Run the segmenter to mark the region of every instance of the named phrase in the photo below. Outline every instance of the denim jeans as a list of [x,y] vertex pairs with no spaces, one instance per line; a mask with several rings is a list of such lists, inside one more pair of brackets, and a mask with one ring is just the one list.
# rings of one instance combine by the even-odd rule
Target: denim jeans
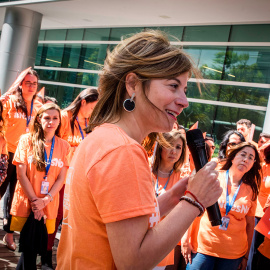
[[195,253],[197,254],[192,254],[192,262],[190,265],[188,262],[186,269],[189,270],[237,270],[238,267],[242,260],[242,257],[237,259],[226,259],[217,257],[209,256],[211,255],[206,255],[199,253]]

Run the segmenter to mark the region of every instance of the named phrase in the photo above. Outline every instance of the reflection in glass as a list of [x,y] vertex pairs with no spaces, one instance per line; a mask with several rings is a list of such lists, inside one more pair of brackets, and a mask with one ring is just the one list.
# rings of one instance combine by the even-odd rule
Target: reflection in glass
[[186,51],[193,59],[195,63],[196,63],[202,74],[205,79],[209,79],[220,80],[222,77],[222,72],[223,66],[225,59],[226,47],[194,46],[184,46],[184,51]]
[[[230,47],[228,51],[226,56],[225,69],[225,73],[224,80],[228,80],[248,82],[265,83],[270,83],[270,47]],[[232,77],[231,75],[235,75]]]
[[125,28],[113,28],[111,29],[110,40],[113,41],[119,41],[132,35],[133,34],[141,32],[144,30],[144,27],[127,27]]
[[[61,67],[62,60],[63,56],[63,52],[64,48],[63,45],[53,44],[48,44],[47,46],[46,44],[47,49],[47,53],[42,57],[45,57],[45,66],[56,67]],[[43,46],[45,47],[45,45]]]

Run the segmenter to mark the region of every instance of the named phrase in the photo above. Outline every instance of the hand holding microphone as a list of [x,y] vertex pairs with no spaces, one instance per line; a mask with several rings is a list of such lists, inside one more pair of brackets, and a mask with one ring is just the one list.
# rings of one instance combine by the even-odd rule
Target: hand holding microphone
[[222,193],[222,189],[217,178],[219,173],[215,170],[216,162],[208,162],[205,149],[205,144],[204,139],[202,133],[199,129],[189,130],[186,134],[187,138],[187,143],[193,159],[195,167],[197,173],[189,182],[188,186],[188,190],[192,192],[198,199],[203,206],[207,208],[208,215],[212,226],[216,226],[221,224],[221,216],[219,207],[217,201]]

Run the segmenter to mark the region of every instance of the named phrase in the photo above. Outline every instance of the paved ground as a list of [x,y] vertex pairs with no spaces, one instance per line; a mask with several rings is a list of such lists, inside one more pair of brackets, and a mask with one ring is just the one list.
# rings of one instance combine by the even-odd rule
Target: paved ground
[[[18,252],[19,246],[19,233],[14,233],[14,237],[17,248],[15,252],[8,250],[4,244],[2,240],[5,234],[5,231],[3,231],[3,218],[2,203],[2,199],[0,202],[0,270],[8,269],[8,270],[12,269],[16,269],[16,266],[18,261],[20,257],[20,253]],[[56,265],[56,253],[58,244],[59,234],[57,234],[57,239],[55,239],[55,241],[53,251],[53,258],[54,268]],[[37,269],[41,269],[40,262],[40,258],[38,255],[37,261],[37,265],[38,265]]]

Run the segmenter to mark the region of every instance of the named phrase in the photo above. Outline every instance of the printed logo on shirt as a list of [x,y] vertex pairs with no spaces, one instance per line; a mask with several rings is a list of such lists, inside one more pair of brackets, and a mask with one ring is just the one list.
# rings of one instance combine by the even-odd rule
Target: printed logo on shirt
[[[53,158],[51,162],[51,166],[56,166],[54,167],[59,166],[57,167],[62,168],[64,164],[62,160],[57,158]],[[28,164],[34,163],[33,162],[34,159],[33,156],[29,156],[28,159]]]
[[155,212],[151,214],[151,216],[149,218],[149,228],[151,228],[155,226],[159,223],[160,219],[160,215],[159,208],[157,201],[155,203]]
[[[247,214],[249,210],[249,207],[246,205],[240,205],[236,206],[233,206],[230,211],[234,211],[238,213],[242,213]],[[222,201],[220,200],[218,201],[220,208],[222,208],[226,209],[226,202],[222,200]]]
[[270,176],[266,176],[265,178],[264,176],[263,182],[267,183],[268,182],[270,181]]
[[15,112],[14,114],[14,118],[26,119],[26,117],[25,113],[21,112]]
[[78,144],[82,141],[82,137],[80,136],[68,136],[68,142],[70,143],[74,143]]

